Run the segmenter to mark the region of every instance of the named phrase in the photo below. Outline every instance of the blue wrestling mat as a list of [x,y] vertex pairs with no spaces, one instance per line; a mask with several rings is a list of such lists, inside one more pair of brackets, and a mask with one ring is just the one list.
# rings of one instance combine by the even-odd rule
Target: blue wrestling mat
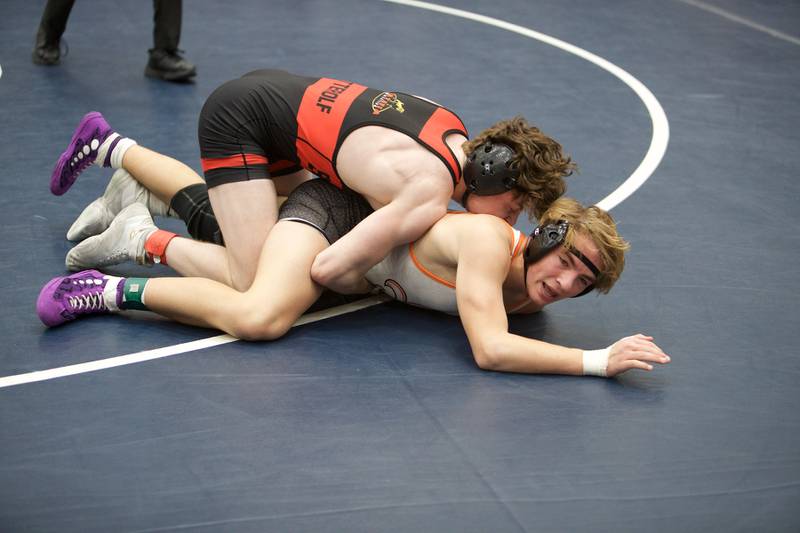
[[[195,84],[171,85],[142,76],[153,34],[151,3],[79,0],[73,10],[65,36],[70,51],[59,67],[36,66],[29,60],[43,3],[6,0],[0,8],[0,157],[2,344],[0,351],[0,531],[117,532],[193,531],[502,532],[799,531],[800,527],[800,357],[797,347],[800,241],[800,128],[800,4],[795,2],[693,1],[472,0],[435,5],[377,0],[185,2],[181,46],[199,70]],[[598,349],[637,332],[649,333],[673,357],[670,365],[613,379],[495,374],[477,368],[458,318],[384,302],[297,326],[283,339],[267,343],[229,342],[218,333],[153,318],[97,317],[47,331],[35,316],[35,298],[44,282],[64,272],[65,231],[85,205],[101,193],[109,173],[92,168],[61,198],[47,189],[52,165],[82,114],[98,109],[129,136],[200,170],[196,120],[205,99],[222,82],[266,66],[312,75],[329,75],[425,96],[456,110],[472,133],[520,113],[563,144],[582,170],[568,180],[568,195],[610,208],[632,246],[625,273],[610,295],[557,303],[537,316],[511,318],[512,332],[567,346]],[[170,269],[127,266],[114,273],[171,276]]]

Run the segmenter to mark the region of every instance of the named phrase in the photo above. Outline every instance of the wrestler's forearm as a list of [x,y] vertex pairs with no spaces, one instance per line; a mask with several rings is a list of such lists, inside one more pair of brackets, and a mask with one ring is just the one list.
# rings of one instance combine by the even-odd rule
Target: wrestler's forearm
[[311,274],[314,281],[337,292],[352,292],[352,287],[356,286],[370,268],[382,260],[395,247],[409,243],[421,237],[436,221],[437,213],[433,211],[408,209],[404,207],[391,204],[376,211],[362,221],[358,225],[328,248],[317,255],[312,267]]
[[480,346],[473,346],[474,351],[480,351],[480,358],[476,352],[476,360],[483,369],[504,372],[539,374],[552,374],[583,375],[583,350],[561,346],[509,333],[494,336],[490,339],[486,339]]

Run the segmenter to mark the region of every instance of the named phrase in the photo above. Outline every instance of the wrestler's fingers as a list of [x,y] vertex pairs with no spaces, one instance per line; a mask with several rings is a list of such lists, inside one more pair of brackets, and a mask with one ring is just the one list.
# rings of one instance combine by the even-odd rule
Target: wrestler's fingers
[[641,340],[641,339],[633,343],[638,347],[636,348],[644,349],[648,351],[652,351],[655,353],[659,353],[664,354],[663,350],[657,345],[651,341]]
[[657,354],[640,351],[630,351],[625,353],[617,355],[613,360],[618,364],[624,366],[635,362],[643,364],[655,363],[660,364],[667,364],[671,361],[668,355]]
[[648,372],[653,370],[653,366],[638,360],[628,360],[623,366],[624,371],[632,369],[640,369]]
[[668,355],[661,353],[655,353],[643,351],[634,351],[629,354],[630,359],[634,359],[642,361],[648,361],[663,364],[669,363],[671,359]]

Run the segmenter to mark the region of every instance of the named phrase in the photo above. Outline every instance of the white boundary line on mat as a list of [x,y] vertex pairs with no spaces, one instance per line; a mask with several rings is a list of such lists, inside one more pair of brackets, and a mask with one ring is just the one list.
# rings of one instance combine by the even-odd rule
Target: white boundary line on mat
[[744,17],[735,14],[720,8],[700,1],[692,0],[677,0],[684,3],[706,11],[756,30],[767,34],[778,39],[786,41],[796,45],[800,45],[800,39],[766,26],[762,25]]
[[[212,337],[169,346],[77,364],[10,376],[0,378],[0,388],[36,382],[90,372],[163,358],[222,345],[240,340],[227,334],[223,334]],[[298,326],[353,312],[373,306],[388,300],[386,296],[372,296],[361,300],[344,305],[304,315],[294,323],[292,327]]]

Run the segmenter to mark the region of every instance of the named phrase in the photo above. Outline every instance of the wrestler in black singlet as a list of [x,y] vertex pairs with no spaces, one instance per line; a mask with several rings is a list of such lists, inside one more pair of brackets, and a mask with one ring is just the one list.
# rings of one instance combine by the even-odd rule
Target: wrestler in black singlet
[[467,137],[466,129],[460,119],[452,112],[427,100],[407,94],[383,91],[346,81],[324,78],[301,77],[280,70],[258,70],[222,85],[206,101],[200,116],[198,133],[204,174],[209,188],[225,183],[284,175],[304,168],[340,187],[344,186],[335,169],[336,156],[342,143],[349,133],[362,126],[373,125],[394,129],[410,136],[441,159],[448,169],[455,185],[461,178],[461,167],[444,140],[450,133],[459,133]]

